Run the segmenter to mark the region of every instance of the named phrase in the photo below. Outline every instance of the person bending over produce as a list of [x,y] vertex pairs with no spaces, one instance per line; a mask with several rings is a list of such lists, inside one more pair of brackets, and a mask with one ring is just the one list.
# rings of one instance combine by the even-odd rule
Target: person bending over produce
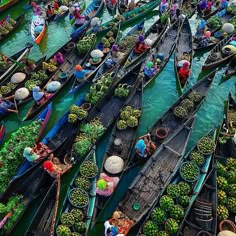
[[182,67],[180,69],[178,73],[179,75],[181,85],[184,85],[189,77],[191,72],[191,70],[189,68],[189,62],[184,62]]
[[33,95],[34,101],[35,101],[37,105],[41,105],[42,104],[52,96],[52,94],[49,94],[40,90],[39,86],[35,86],[33,89]]
[[145,44],[144,40],[144,36],[142,35],[141,34],[138,38],[138,40],[135,47],[134,52],[137,54],[141,54],[146,51],[149,47]]
[[12,100],[10,99],[14,98],[14,95],[7,97],[3,98],[1,94],[0,95],[0,117],[5,115],[10,112],[17,113],[18,113],[18,110],[13,109],[11,109],[15,107],[14,103],[13,103],[10,101],[8,100]]
[[91,72],[92,71],[83,69],[81,65],[77,65],[75,66],[75,70],[74,74],[77,80],[81,80],[86,78],[86,76],[88,76]]

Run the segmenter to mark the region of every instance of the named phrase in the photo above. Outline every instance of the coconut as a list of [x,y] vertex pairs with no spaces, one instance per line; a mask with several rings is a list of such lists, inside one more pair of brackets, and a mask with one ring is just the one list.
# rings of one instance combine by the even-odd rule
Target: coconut
[[18,101],[26,99],[29,95],[30,93],[28,89],[24,87],[20,88],[15,92],[15,99]]
[[58,90],[61,86],[61,83],[58,81],[53,81],[49,83],[48,84],[46,88],[47,91],[50,92],[54,92]]
[[234,232],[226,230],[221,231],[220,234],[219,232],[217,236],[236,236],[236,234]]
[[13,74],[11,78],[11,82],[15,84],[19,83],[25,80],[26,76],[26,74],[22,72],[18,72],[14,74]]
[[222,30],[228,34],[232,33],[234,30],[234,25],[230,23],[226,23],[222,26]]
[[105,162],[104,167],[106,171],[112,174],[116,174],[121,172],[123,170],[124,166],[124,162],[122,158],[118,156],[113,155],[113,156],[108,157]]

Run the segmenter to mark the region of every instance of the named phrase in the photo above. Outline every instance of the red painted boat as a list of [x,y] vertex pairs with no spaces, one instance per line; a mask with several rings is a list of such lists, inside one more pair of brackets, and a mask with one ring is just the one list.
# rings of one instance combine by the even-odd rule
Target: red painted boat
[[0,128],[0,146],[3,142],[5,137],[5,128],[3,124],[2,124]]

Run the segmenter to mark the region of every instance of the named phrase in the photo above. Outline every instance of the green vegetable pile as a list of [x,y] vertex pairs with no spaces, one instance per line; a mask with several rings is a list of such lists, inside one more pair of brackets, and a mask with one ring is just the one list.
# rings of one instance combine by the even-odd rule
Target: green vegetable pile
[[0,203],[0,218],[3,219],[7,213],[12,212],[13,214],[8,218],[0,232],[0,235],[6,235],[7,233],[12,227],[18,219],[24,210],[25,209],[25,205],[22,202],[22,200],[23,196],[19,195],[18,196],[14,196],[10,197],[7,203],[5,204]]
[[133,87],[128,85],[128,84],[119,84],[119,86],[115,89],[114,94],[114,95],[119,97],[122,98],[126,98],[129,94],[130,91],[129,88]]
[[94,105],[95,104],[102,98],[109,88],[111,86],[112,82],[112,77],[111,73],[107,73],[98,80],[95,84],[90,87],[90,89],[89,93],[86,94],[85,101],[86,101]]
[[85,161],[81,164],[80,169],[80,171],[81,175],[85,177],[86,178],[92,178],[96,176],[98,172],[98,168],[96,164],[94,162],[90,161]]
[[236,15],[236,6],[232,4],[233,5],[228,6],[227,8],[227,12],[231,13],[232,15]]
[[68,122],[71,123],[76,123],[78,119],[82,120],[83,119],[88,115],[88,112],[81,107],[78,106],[74,104],[74,106],[73,104],[70,108],[70,112],[68,116]]
[[84,157],[87,153],[92,145],[96,143],[96,142],[104,133],[106,129],[104,127],[99,119],[94,119],[94,120],[81,126],[80,131],[81,131],[79,135],[79,136],[76,137],[76,141],[74,145],[74,153],[80,157]]
[[202,97],[198,92],[194,91],[193,91],[188,95],[188,99],[193,102],[196,103],[200,102],[202,98]]
[[40,130],[43,124],[39,121],[33,121],[30,125],[21,127],[15,132],[13,133],[7,142],[5,142],[3,147],[1,148],[0,153],[0,163],[1,161],[3,165],[1,168],[0,189],[0,193],[1,193],[5,190],[13,176],[15,175],[17,170],[19,166],[23,161],[24,160],[23,153],[25,147],[30,147],[34,146],[34,144],[38,136]]
[[179,106],[175,107],[174,111],[174,115],[179,118],[182,119],[187,117],[188,113],[186,109],[182,106]]
[[219,221],[227,219],[229,217],[229,213],[227,208],[226,207],[222,205],[218,205],[217,210],[217,216]]
[[199,152],[205,155],[208,155],[214,152],[215,148],[215,144],[213,140],[211,139],[213,138],[208,137],[205,137],[201,138],[198,142],[197,147]]
[[83,190],[78,188],[74,188],[74,190],[73,188],[69,194],[70,203],[75,207],[82,208],[86,207],[88,203],[89,199],[88,193]]
[[154,208],[152,212],[151,217],[154,223],[159,224],[163,224],[167,218],[167,215],[165,211],[158,207],[156,208]]
[[87,191],[89,190],[90,186],[91,185],[89,180],[86,178],[80,176],[76,178],[74,182],[74,184],[75,186],[84,190]]
[[178,205],[173,205],[175,206],[172,206],[170,210],[170,214],[171,218],[172,218],[176,220],[182,220],[184,216],[184,210],[182,206]]
[[181,106],[187,109],[187,111],[191,111],[194,107],[194,103],[190,100],[189,99],[185,99],[180,103],[180,107]]
[[189,182],[193,182],[196,181],[200,173],[198,166],[193,162],[189,162],[191,161],[187,162],[184,162],[182,165],[180,169],[181,177],[185,180]]
[[82,38],[82,39],[78,41],[77,45],[77,49],[79,54],[85,54],[90,50],[94,43],[96,39],[96,36],[93,34],[89,35],[87,35]]
[[48,80],[48,75],[47,75],[45,70],[43,69],[36,72],[32,72],[31,77],[31,79],[26,81],[24,84],[24,88],[25,86],[29,91],[33,91],[31,90],[36,86],[40,86],[47,78]]
[[165,230],[170,234],[176,234],[179,228],[179,226],[176,220],[175,220],[171,218],[170,218],[166,221],[165,226]]
[[218,28],[222,26],[222,23],[220,17],[216,16],[213,16],[209,18],[207,22],[207,25],[212,28],[214,29]]
[[130,127],[134,127],[138,126],[139,117],[141,116],[141,110],[134,108],[130,106],[126,106],[121,112],[120,114],[120,118],[118,122],[117,123],[117,128],[121,130],[126,129],[129,125]]
[[169,211],[174,204],[174,200],[169,196],[165,195],[161,197],[159,202],[160,204],[161,209],[166,210],[164,211]]
[[205,160],[203,155],[199,152],[197,151],[193,151],[190,156],[190,160],[199,166],[199,167],[202,166]]
[[63,224],[67,226],[69,226],[69,227],[74,225],[75,221],[73,214],[70,212],[63,212],[60,219],[62,223]]
[[74,227],[75,229],[78,233],[83,233],[81,234],[85,233],[86,229],[86,224],[83,222],[77,222],[79,223],[75,223]]
[[179,185],[174,184],[170,184],[167,186],[167,190],[166,191],[169,196],[173,198],[176,198],[180,196],[180,190]]
[[183,207],[184,208],[188,207],[190,199],[190,197],[183,195],[184,196],[180,196],[178,200],[179,205]]
[[158,231],[158,228],[156,224],[152,221],[147,221],[144,225],[143,230],[144,234],[148,236],[156,236]]
[[42,65],[43,70],[48,70],[50,72],[54,72],[57,68],[57,62],[53,59],[49,59],[51,60],[47,63],[48,62],[43,62]]

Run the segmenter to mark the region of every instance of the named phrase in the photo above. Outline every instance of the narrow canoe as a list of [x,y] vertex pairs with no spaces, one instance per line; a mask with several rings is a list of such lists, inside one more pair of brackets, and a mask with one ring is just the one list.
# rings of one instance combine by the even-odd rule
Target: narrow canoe
[[[134,228],[139,222],[150,210],[154,204],[155,204],[169,182],[178,165],[183,158],[184,153],[194,124],[195,117],[193,117],[183,125],[181,127],[175,135],[161,145],[160,149],[149,159],[145,165],[141,170],[138,175],[133,181],[130,186],[128,190],[119,204],[116,210],[121,211],[124,216],[123,218],[129,222],[129,227],[123,231],[121,227],[121,233],[127,234],[129,231],[133,231]],[[136,235],[135,233],[130,235]]]
[[1,13],[17,3],[19,0],[7,0],[9,1],[4,1],[4,2],[0,4],[0,13]]
[[[84,189],[88,194],[89,192],[89,197],[88,204],[84,207],[79,209],[82,211],[82,212],[84,216],[84,220],[81,222],[84,222],[86,227],[85,234],[86,235],[89,228],[90,227],[91,219],[93,212],[95,203],[96,193],[95,191],[96,187],[97,176],[88,179],[90,183],[90,187],[86,189]],[[70,212],[74,209],[76,209],[70,202],[69,197],[70,191],[75,188],[79,185],[75,183],[77,178],[84,178],[81,174],[80,169],[78,169],[78,170],[71,182],[67,192],[67,196],[64,201],[62,211],[58,212],[58,216],[61,216],[65,212]],[[87,156],[82,163],[86,161],[90,161],[96,165],[96,147],[93,147],[93,148]],[[53,228],[55,232],[58,226],[62,224],[61,219],[61,217],[60,218],[58,217],[58,221],[51,227]],[[71,232],[73,232],[75,227],[71,227]],[[56,235],[56,233],[53,234]]]
[[[134,145],[137,132],[138,128],[138,124],[134,127],[128,127],[123,130],[118,129],[117,126],[118,123],[121,118],[119,117],[116,122],[112,131],[111,137],[108,144],[103,160],[101,171],[101,173],[104,173],[110,177],[118,177],[120,180],[126,167],[127,167],[130,160],[132,148]],[[142,80],[137,92],[130,101],[125,103],[124,108],[128,106],[139,110],[141,116],[142,103],[143,87]],[[113,194],[105,197],[98,194],[97,193],[95,206],[94,213],[92,218],[94,223],[100,212],[105,209],[107,204],[108,204],[109,200]],[[118,156],[123,162],[123,167],[115,172],[109,172],[109,167],[106,161],[111,160],[111,156]],[[116,144],[117,141],[120,144]]]
[[[160,19],[158,19],[147,31],[144,36],[146,40],[147,39],[150,39],[152,42],[152,47],[154,47],[158,42],[159,41],[166,30],[169,24],[169,20],[164,24],[161,23]],[[132,65],[138,61],[142,58],[146,56],[149,51],[148,50],[143,53],[139,55],[134,52],[134,50],[133,48],[124,64],[124,68],[125,68]]]
[[[181,192],[179,195],[189,196],[189,203],[185,205],[185,208],[182,208],[184,214],[187,215],[192,205],[199,193],[202,187],[208,172],[212,158],[212,154],[214,151],[213,149],[211,154],[205,155],[204,156],[204,160],[202,165],[201,168],[196,167],[199,172],[199,174],[195,180],[195,181],[192,180],[188,182],[187,180],[183,178],[180,172],[181,168],[184,163],[189,163],[190,160],[191,162],[191,153],[197,151],[197,146],[195,146],[191,151],[184,155],[184,157],[178,163],[176,166],[175,170],[173,172],[169,183],[174,186],[180,186],[178,185],[181,181],[182,182],[186,183],[189,187],[189,192]],[[159,197],[157,201],[153,206],[151,211],[149,212],[147,217],[145,217],[145,221],[149,220],[153,211],[156,207],[160,207],[160,198],[165,195],[168,195],[168,188],[169,184],[167,184],[165,189],[163,189],[162,193]],[[182,230],[183,222],[183,217],[185,216],[183,216],[179,218],[179,228],[178,232],[175,232],[175,235],[177,235],[181,228]],[[214,134],[214,130],[213,130],[206,136],[208,137],[212,139],[213,139]],[[159,225],[160,230],[164,230],[164,227],[165,229],[164,222]],[[180,205],[181,207],[180,201],[178,202],[177,198],[174,199],[174,204]],[[167,213],[167,218],[171,218],[170,213]]]
[[102,0],[98,0],[100,1],[93,1],[86,9],[83,14],[83,16],[88,17],[89,17],[89,20],[86,20],[84,24],[80,27],[74,30],[74,32],[69,36],[73,39],[75,39],[82,35],[81,34],[85,32],[85,31],[89,26],[92,19],[93,18],[97,16],[102,10],[104,5],[104,1]]
[[[25,13],[22,14],[15,19],[16,23],[13,27],[13,29],[9,31],[10,32],[0,37],[0,41],[2,41],[6,38],[19,27],[23,20],[25,15]],[[4,24],[2,23],[8,18],[7,16],[2,20],[0,21],[0,25]]]
[[210,69],[215,68],[230,60],[236,53],[236,52],[229,51],[229,53],[227,50],[227,54],[224,54],[222,51],[223,47],[229,44],[232,38],[236,34],[232,34],[225,38],[221,41],[213,48],[208,56],[205,61],[203,67],[202,65],[202,70],[206,70]]
[[222,82],[229,78],[230,77],[234,75],[235,75],[236,71],[235,62],[235,58],[236,58],[234,55],[233,57],[229,63],[225,72],[222,79]]
[[0,145],[4,142],[5,136],[5,128],[3,124],[2,124],[0,128]]
[[181,59],[182,61],[182,57],[186,52],[189,56],[190,61],[189,59],[190,67],[189,65],[190,70],[192,68],[193,48],[193,44],[191,28],[187,17],[186,17],[181,28],[179,33],[177,42],[176,43],[176,47],[174,55],[174,60],[175,72],[177,80],[177,84],[182,94],[184,88],[187,83],[188,78],[184,83],[181,83],[179,76],[179,70],[178,63]]
[[[36,44],[40,44],[40,43],[43,38],[46,31],[46,22],[44,18],[39,16],[34,15],[32,18],[31,22],[31,26],[30,31],[31,31],[31,35],[33,39]],[[39,34],[38,35],[36,31],[35,32],[36,27],[42,27],[42,28]]]

